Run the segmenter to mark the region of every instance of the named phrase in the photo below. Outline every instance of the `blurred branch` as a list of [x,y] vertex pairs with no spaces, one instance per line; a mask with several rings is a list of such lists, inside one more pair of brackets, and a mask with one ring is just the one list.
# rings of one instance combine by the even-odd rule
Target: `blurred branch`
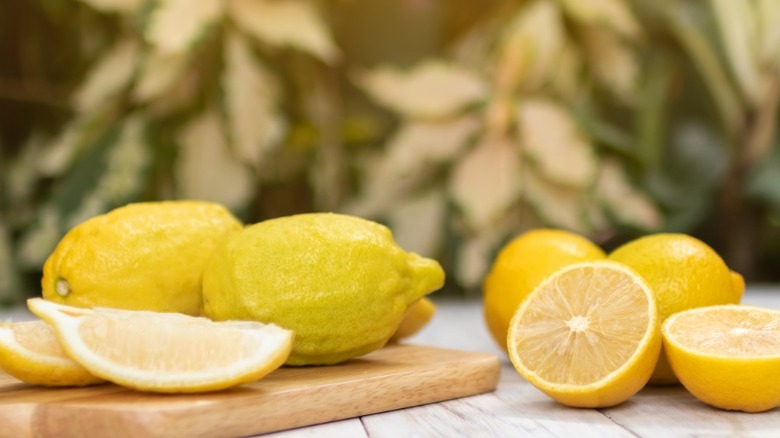
[[69,108],[70,104],[66,93],[58,88],[48,84],[40,82],[20,81],[13,79],[0,77],[0,100],[11,100],[15,101],[36,103],[61,108]]

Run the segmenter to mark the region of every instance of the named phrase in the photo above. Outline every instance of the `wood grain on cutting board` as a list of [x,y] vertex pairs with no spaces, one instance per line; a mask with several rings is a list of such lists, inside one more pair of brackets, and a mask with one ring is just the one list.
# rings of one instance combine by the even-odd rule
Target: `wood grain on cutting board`
[[391,345],[358,359],[354,359],[339,365],[323,367],[285,367],[256,382],[214,393],[171,395],[141,393],[109,384],[80,388],[46,388],[24,384],[0,372],[0,437],[92,437],[96,436],[193,437],[236,437],[282,430],[493,391],[497,383],[500,370],[498,358],[491,354],[409,345]]

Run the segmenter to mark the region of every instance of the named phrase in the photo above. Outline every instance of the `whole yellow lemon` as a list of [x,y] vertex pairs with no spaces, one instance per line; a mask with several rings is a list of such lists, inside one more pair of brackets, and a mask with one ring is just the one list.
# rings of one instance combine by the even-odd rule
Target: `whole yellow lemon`
[[[673,233],[660,233],[639,238],[622,245],[610,254],[609,258],[627,265],[632,268],[643,277],[655,294],[661,321],[678,312],[698,307],[722,304],[734,304],[740,301],[745,285],[730,270],[720,256],[708,245],[699,239],[685,234]],[[673,373],[663,350],[649,383],[657,385],[677,384],[678,380]]]
[[533,229],[516,237],[503,247],[494,261],[490,271],[483,283],[483,292],[484,318],[491,334],[500,347],[506,351],[506,340],[510,322],[520,303],[548,276],[562,267],[578,262],[600,259],[606,256],[603,250],[586,238],[568,231],[556,229]]
[[201,278],[204,264],[218,243],[229,234],[241,230],[242,224],[227,210],[219,204],[196,201],[168,201],[130,204],[92,218],[74,227],[63,237],[45,263],[41,282],[43,297],[54,302],[80,307],[102,306],[134,310],[149,310],[197,315],[201,306]]
[[287,365],[333,364],[365,354],[383,346],[395,332],[411,304],[443,285],[445,273],[437,262],[403,250],[395,242],[389,229],[375,222],[351,216],[332,213],[308,213],[272,219],[254,224],[233,235],[219,246],[205,268],[203,280],[203,314],[215,320],[252,320],[279,325],[295,332],[295,341]]

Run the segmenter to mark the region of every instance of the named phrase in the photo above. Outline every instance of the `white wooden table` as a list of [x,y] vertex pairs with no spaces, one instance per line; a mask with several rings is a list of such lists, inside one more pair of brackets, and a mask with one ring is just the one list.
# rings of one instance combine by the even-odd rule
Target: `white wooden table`
[[[495,392],[400,410],[371,415],[266,435],[275,438],[321,437],[494,437],[517,436],[550,437],[767,437],[780,438],[780,409],[756,414],[722,411],[700,403],[681,387],[647,387],[628,401],[616,407],[605,409],[574,409],[557,404],[522,379],[514,370],[506,357],[490,338],[483,322],[480,301],[439,301],[437,314],[431,323],[408,343],[494,353],[502,360],[501,379]],[[742,303],[780,309],[780,287],[763,287],[750,285]],[[23,309],[0,311],[0,321],[11,317],[15,320],[30,319],[30,314]]]

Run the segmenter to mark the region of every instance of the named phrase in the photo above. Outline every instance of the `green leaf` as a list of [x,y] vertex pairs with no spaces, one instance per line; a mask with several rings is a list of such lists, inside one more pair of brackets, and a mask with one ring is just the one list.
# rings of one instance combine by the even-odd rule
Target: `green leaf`
[[745,188],[745,195],[750,198],[766,203],[776,214],[780,214],[780,144],[776,144],[772,154],[753,169],[746,179]]

